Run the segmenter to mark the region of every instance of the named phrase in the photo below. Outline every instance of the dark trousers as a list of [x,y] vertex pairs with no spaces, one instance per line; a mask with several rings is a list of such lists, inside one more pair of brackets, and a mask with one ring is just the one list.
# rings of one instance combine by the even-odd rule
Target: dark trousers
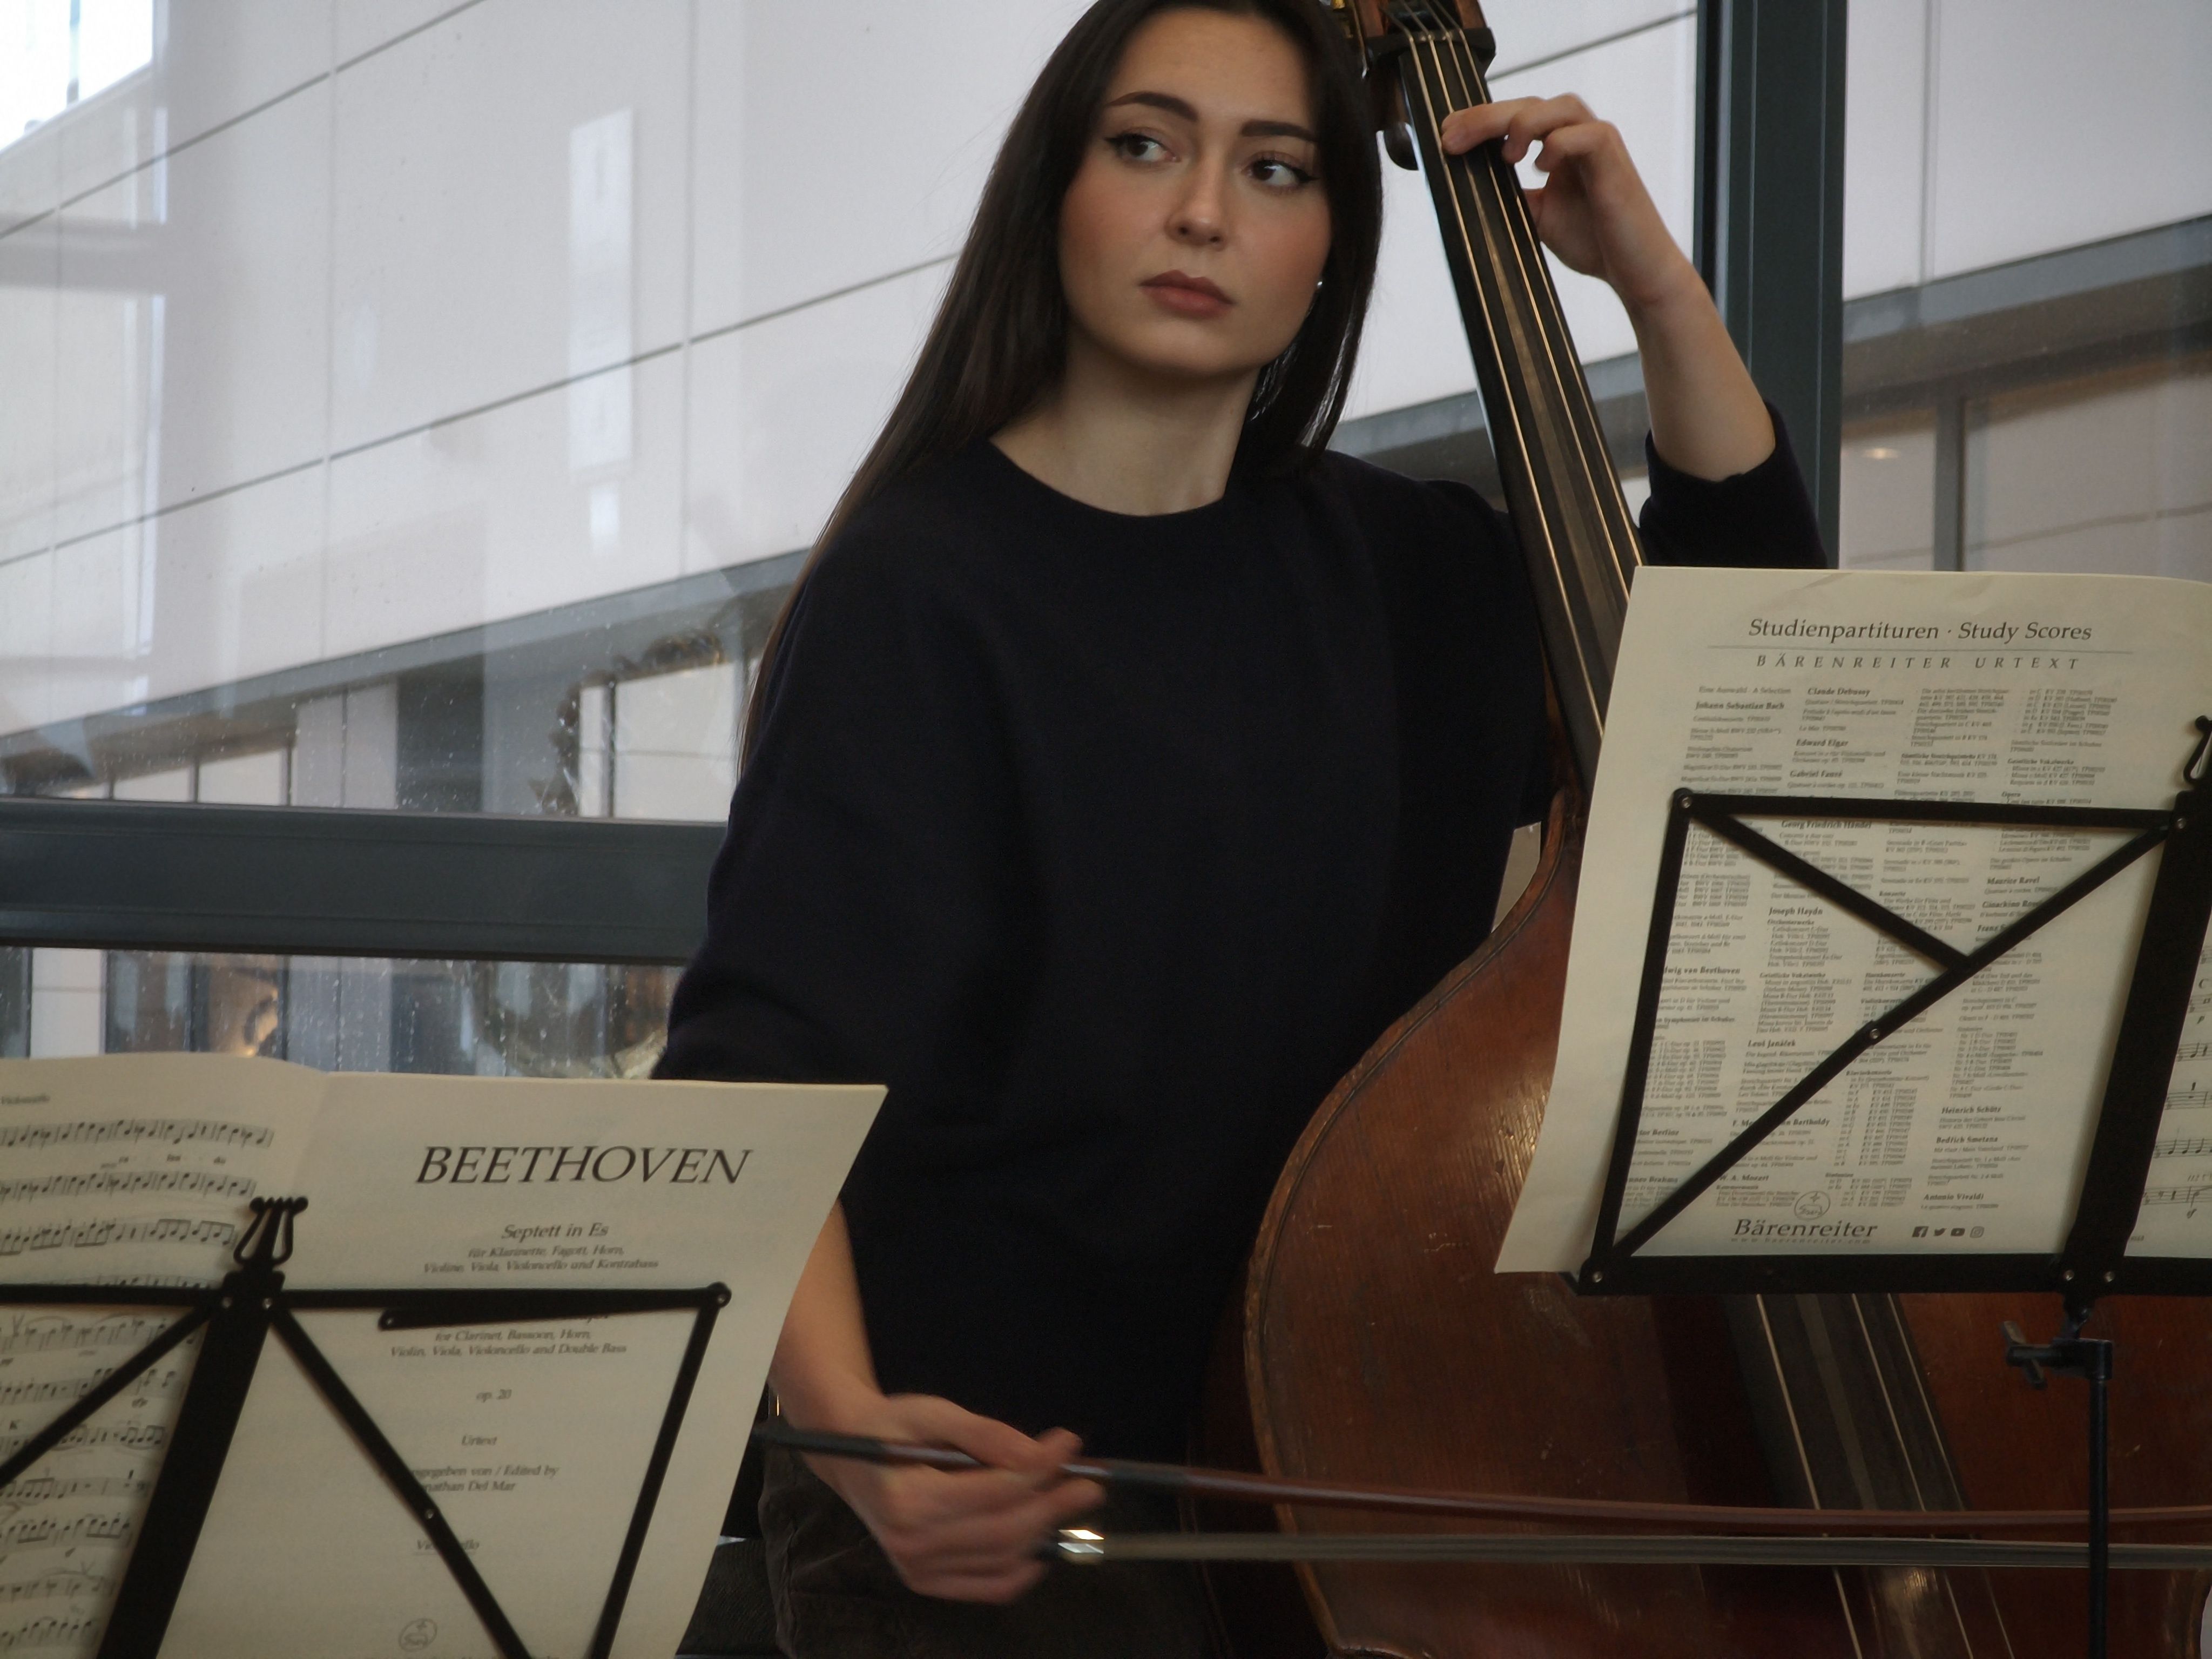
[[[927,1598],[908,1589],[858,1516],[793,1453],[769,1449],[760,1510],[780,1646],[793,1659],[1206,1659],[1212,1651],[1205,1594],[1194,1570],[1174,1564],[1051,1567],[1039,1584],[1011,1605],[990,1606]],[[1122,1500],[1086,1522],[1103,1530],[1173,1530],[1176,1524],[1173,1506]]]

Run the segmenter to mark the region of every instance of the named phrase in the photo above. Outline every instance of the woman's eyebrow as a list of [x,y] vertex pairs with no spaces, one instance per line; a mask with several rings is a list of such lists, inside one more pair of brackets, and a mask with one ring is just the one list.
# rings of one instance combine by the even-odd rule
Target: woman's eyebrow
[[[1109,109],[1125,105],[1138,104],[1158,108],[1195,125],[1200,119],[1198,110],[1186,100],[1170,94],[1139,89],[1109,100],[1104,107]],[[1308,128],[1293,122],[1255,118],[1245,123],[1240,131],[1243,137],[1287,137],[1316,143],[1315,136]]]

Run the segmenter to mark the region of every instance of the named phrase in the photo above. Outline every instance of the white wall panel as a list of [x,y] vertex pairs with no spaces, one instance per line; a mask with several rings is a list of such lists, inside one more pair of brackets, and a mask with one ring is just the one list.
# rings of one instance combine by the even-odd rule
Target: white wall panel
[[693,349],[684,568],[706,569],[781,553],[811,543],[897,395],[946,276],[940,265],[702,342]]
[[165,769],[115,779],[112,797],[116,799],[177,804],[190,803],[194,798],[194,768],[188,766]]
[[335,459],[331,466],[331,514],[321,654],[346,654],[666,580],[678,573],[678,506],[682,444],[682,359],[672,352],[633,369],[635,453],[629,462],[574,472],[569,466],[568,390],[560,388]]
[[[149,509],[145,463],[159,464],[158,443],[149,443],[160,403],[154,372],[163,355],[156,341],[164,328],[165,307],[150,295],[94,285],[94,258],[85,247],[74,260],[69,255],[70,232],[64,215],[62,287],[58,296],[52,442],[55,459],[54,538],[60,544],[114,528]],[[98,194],[86,205],[95,205],[128,188],[127,184]],[[210,418],[222,418],[228,411],[206,410]]]
[[2113,374],[2093,396],[2068,386],[1994,399],[1985,418],[1969,429],[1966,466],[1966,556],[1970,568],[2088,570],[2212,579],[2212,373],[2170,375],[2154,370]]
[[2118,0],[2089,9],[2063,0],[1940,0],[1934,69],[1936,88],[1929,276],[1940,276],[2212,212],[2212,5],[2203,0]]
[[251,754],[228,756],[202,761],[198,769],[196,799],[203,803],[254,805],[281,805],[286,804],[286,751],[279,748]]
[[1842,447],[1839,501],[1839,563],[1844,568],[1929,569],[1933,562],[1936,475],[1936,447],[1933,420],[1922,413],[1881,427],[1857,427]]
[[239,680],[321,657],[325,481],[318,465],[167,513],[156,522],[153,549],[153,610],[149,695],[157,697]]
[[326,406],[329,133],[328,88],[319,85],[63,210],[60,272],[68,316],[60,376],[64,535],[76,534],[318,459],[323,451]]
[[8,276],[0,285],[0,562],[19,557],[51,544],[55,473],[54,432],[58,306],[56,283],[58,246],[44,226],[33,226],[15,237],[0,238],[0,267]]
[[40,551],[0,564],[0,732],[18,731],[43,724],[49,719],[52,702],[52,672],[48,657],[52,630],[52,554]]
[[331,62],[330,0],[167,0],[165,30],[156,24],[156,60],[148,90],[165,110],[168,143],[180,145],[326,73]]
[[564,379],[569,373],[571,133],[578,126],[627,109],[633,118],[632,282],[635,348],[642,351],[680,339],[684,326],[690,8],[680,0],[637,0],[617,7],[591,0],[486,0],[349,68],[337,77],[332,344],[334,447],[343,450]]
[[1847,298],[1916,284],[1924,279],[1923,242],[1926,119],[1928,112],[1927,49],[1931,0],[1853,0],[1849,21],[1846,76],[1844,291]]
[[705,3],[701,9],[697,76],[696,330],[706,332],[957,251],[1003,132],[1045,57],[1083,8],[1081,0],[991,0],[954,6],[871,0],[836,7]]
[[1553,58],[1600,40],[1666,20],[1693,15],[1695,7],[1680,0],[1489,0],[1483,10],[1497,40],[1498,56],[1492,69],[1500,77],[1535,59]]
[[333,54],[336,64],[344,65],[442,17],[453,14],[476,0],[331,0],[333,20]]
[[52,678],[48,718],[64,720],[140,701],[145,696],[149,636],[141,628],[149,595],[149,565],[139,526],[110,531],[55,550],[52,562],[49,663]]
[[1349,418],[1452,396],[1474,388],[1474,372],[1425,176],[1384,161],[1385,226],[1376,282],[1346,415]]
[[619,817],[718,821],[726,816],[735,779],[740,697],[738,665],[723,662],[699,668],[625,680],[616,690],[612,738],[612,815]]
[[105,952],[40,949],[33,952],[30,1054],[34,1059],[95,1055],[102,1052]]
[[328,72],[331,58],[330,0],[173,0],[156,6],[154,63],[147,69],[56,119],[64,133],[60,199],[110,183],[123,174],[316,82]]
[[19,224],[52,210],[59,199],[61,129],[51,122],[0,149],[0,237]]

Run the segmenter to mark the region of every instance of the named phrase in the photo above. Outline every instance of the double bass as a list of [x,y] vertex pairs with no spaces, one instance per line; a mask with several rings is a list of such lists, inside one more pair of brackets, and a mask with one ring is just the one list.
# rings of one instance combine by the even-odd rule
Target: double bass
[[[1474,0],[1328,0],[1364,54],[1391,156],[1427,175],[1509,507],[1539,605],[1559,732],[1556,790],[1534,878],[1486,941],[1378,1040],[1315,1115],[1277,1183],[1251,1258],[1237,1328],[1217,1364],[1201,1461],[1256,1465],[1277,1479],[1671,1504],[1906,1510],[2081,1510],[2089,1484],[2079,1398],[2031,1389],[2004,1361],[2002,1326],[2056,1327],[2056,1297],[1866,1295],[1587,1298],[1553,1278],[1491,1272],[1537,1137],[1557,1043],[1584,814],[1638,544],[1514,172],[1492,143],[1463,157],[1445,155],[1438,134],[1448,112],[1486,100],[1490,38]],[[2086,1575],[2022,1570],[1304,1562],[1295,1569],[1316,1639],[1269,1581],[1217,1571],[1216,1596],[1243,1653],[1480,1656],[1985,1659],[2081,1653]],[[2134,1297],[2100,1308],[2089,1333],[2118,1338],[2112,1492],[2120,1505],[2189,1503],[2212,1490],[2212,1325],[2193,1303]],[[2110,1609],[2112,1653],[2176,1659],[2199,1656],[2212,1571],[2122,1573]],[[1402,1528],[1407,1518],[1279,1504],[1275,1518],[1288,1533]]]

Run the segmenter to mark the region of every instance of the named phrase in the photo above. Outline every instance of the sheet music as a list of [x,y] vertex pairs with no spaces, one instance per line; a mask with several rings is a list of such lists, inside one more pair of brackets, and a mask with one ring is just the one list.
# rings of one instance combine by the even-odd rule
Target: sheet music
[[2209,938],[2198,965],[2140,1212],[2129,1245],[2130,1255],[2150,1256],[2212,1256],[2212,938]]
[[[614,1652],[663,1659],[677,1644],[703,1579],[784,1309],[804,1261],[881,1097],[875,1088],[321,1075],[269,1061],[146,1056],[100,1090],[111,1119],[149,1120],[172,1066],[216,1067],[231,1079],[295,1082],[307,1109],[270,1134],[258,1190],[305,1192],[292,1288],[729,1287],[638,1565]],[[373,1312],[302,1312],[300,1322],[439,1504],[532,1652],[554,1659],[583,1653],[600,1611],[694,1319],[690,1311],[384,1333]],[[495,1649],[422,1534],[274,1335],[263,1356],[164,1652],[228,1659],[391,1652],[444,1659],[492,1659]],[[127,1420],[153,1447],[89,1442],[73,1476],[58,1450],[31,1472],[48,1514],[122,1516],[118,1537],[64,1541],[0,1583],[0,1642],[89,1654],[174,1405],[175,1386]],[[170,1218],[234,1229],[246,1214],[241,1192],[161,1190],[125,1182],[111,1193],[118,1227]],[[177,1278],[207,1283],[228,1266],[227,1246],[167,1240]],[[37,1067],[118,1066],[105,1061],[0,1063],[0,1091],[16,1097]],[[87,1210],[93,1188],[63,1182],[28,1201]],[[87,1170],[22,1169],[9,1157],[0,1187]],[[25,1317],[29,1345],[90,1340],[82,1316],[66,1340],[39,1336]],[[87,1426],[95,1433],[124,1425],[121,1400]],[[72,1479],[122,1480],[126,1489],[63,1488]],[[270,1171],[282,1146],[295,1148],[281,1180]],[[114,1454],[115,1468],[84,1461],[94,1449]]]
[[[240,1073],[235,1063],[204,1056],[120,1056],[0,1064],[0,1282],[200,1285],[220,1276],[246,1200],[295,1169],[316,1101],[312,1075],[278,1066]],[[198,1340],[181,1345],[0,1495],[0,1650],[91,1653],[162,1458]],[[179,1316],[178,1310],[18,1306],[0,1310],[0,1457],[10,1454]]]
[[[2170,805],[2198,713],[2212,712],[2212,586],[2144,578],[1650,569],[1638,573],[1586,844],[1559,1055],[1540,1139],[1498,1265],[1501,1270],[1573,1270],[1588,1252],[1618,1113],[1671,792],[1964,799],[2138,808]],[[1645,1255],[2048,1251],[2066,1232],[2156,857],[2150,854],[1863,1056],[1649,1243]],[[1934,975],[1934,964],[1696,826],[1686,845],[1642,1124],[1621,1221],[1625,1229],[1859,1027]],[[1958,950],[1971,950],[2125,839],[2122,834],[1761,818],[1753,827]]]

